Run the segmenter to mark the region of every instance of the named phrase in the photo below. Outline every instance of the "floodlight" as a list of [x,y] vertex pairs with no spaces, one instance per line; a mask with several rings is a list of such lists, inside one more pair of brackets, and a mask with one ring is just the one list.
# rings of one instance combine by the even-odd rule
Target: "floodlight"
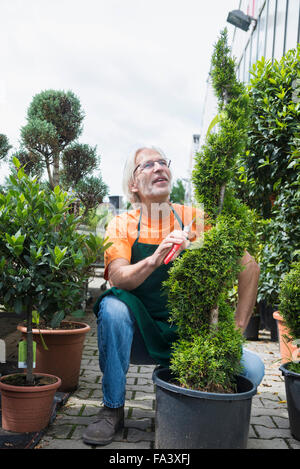
[[228,13],[227,22],[228,22],[241,29],[247,32],[249,28],[252,20],[257,21],[256,19],[250,16],[245,14],[240,10],[234,10]]

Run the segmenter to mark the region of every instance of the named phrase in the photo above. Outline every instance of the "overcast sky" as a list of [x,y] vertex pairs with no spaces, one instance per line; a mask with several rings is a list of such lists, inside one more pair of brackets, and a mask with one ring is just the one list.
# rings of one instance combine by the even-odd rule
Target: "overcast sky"
[[[20,129],[26,122],[27,109],[34,95],[45,89],[72,90],[78,97],[85,113],[84,130],[78,141],[97,147],[101,160],[101,170],[104,181],[109,185],[110,195],[122,195],[121,184],[123,166],[128,155],[141,145],[153,145],[161,147],[172,161],[174,177],[187,177],[193,134],[200,133],[204,98],[213,47],[221,30],[227,26],[231,38],[234,27],[226,22],[228,12],[238,8],[239,0],[32,0],[0,0],[0,133],[5,133],[14,149],[19,147]],[[8,170],[2,162],[0,184]]]

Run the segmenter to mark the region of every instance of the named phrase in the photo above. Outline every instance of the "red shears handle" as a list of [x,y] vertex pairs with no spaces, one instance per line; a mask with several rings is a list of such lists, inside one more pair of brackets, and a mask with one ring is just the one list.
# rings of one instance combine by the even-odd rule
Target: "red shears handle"
[[[170,261],[173,256],[178,250],[180,248],[181,244],[174,244],[170,251],[167,255],[164,260],[164,264],[167,265]],[[190,230],[194,221],[195,221],[196,217],[191,221],[191,222],[189,225],[185,226],[183,231],[187,233],[189,233]]]
[[165,258],[164,260],[164,264],[167,265],[170,261],[173,256],[178,250],[180,248],[181,244],[174,244],[172,248],[168,254]]

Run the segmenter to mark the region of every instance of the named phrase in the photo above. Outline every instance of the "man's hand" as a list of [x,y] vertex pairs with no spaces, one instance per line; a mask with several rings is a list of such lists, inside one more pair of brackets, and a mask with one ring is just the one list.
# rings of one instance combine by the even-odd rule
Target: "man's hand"
[[138,287],[148,276],[154,272],[156,268],[163,264],[164,259],[174,245],[172,244],[180,244],[180,247],[171,260],[174,260],[182,251],[188,247],[189,243],[187,238],[188,234],[183,231],[175,230],[166,237],[157,248],[154,253],[154,254],[134,264],[130,264],[128,260],[121,258],[116,259],[111,262],[108,267],[108,277],[110,285],[119,288],[130,291]]
[[188,235],[186,232],[179,230],[175,230],[169,234],[160,244],[152,256],[150,261],[153,265],[156,268],[163,264],[165,258],[168,254],[172,248],[174,244],[179,244],[180,248],[176,251],[171,260],[172,261],[185,249],[189,246],[190,242],[188,240]]

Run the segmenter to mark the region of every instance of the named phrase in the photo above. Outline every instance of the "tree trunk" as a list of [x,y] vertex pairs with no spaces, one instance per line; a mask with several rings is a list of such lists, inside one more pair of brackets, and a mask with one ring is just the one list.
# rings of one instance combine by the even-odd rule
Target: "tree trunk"
[[52,189],[55,187],[53,181],[53,177],[51,173],[51,166],[49,162],[49,155],[44,154],[37,150],[32,148],[28,147],[28,150],[32,152],[33,154],[38,156],[41,160],[45,162],[49,180],[49,183]]
[[48,175],[49,183],[52,189],[54,188],[53,179],[51,172],[51,167],[49,162],[46,158],[46,166]]
[[58,185],[59,185],[59,154],[53,157],[53,188]]
[[27,332],[26,336],[27,346],[27,367],[26,382],[29,386],[34,384],[33,369],[33,344],[32,323],[32,308],[30,304],[27,309]]

